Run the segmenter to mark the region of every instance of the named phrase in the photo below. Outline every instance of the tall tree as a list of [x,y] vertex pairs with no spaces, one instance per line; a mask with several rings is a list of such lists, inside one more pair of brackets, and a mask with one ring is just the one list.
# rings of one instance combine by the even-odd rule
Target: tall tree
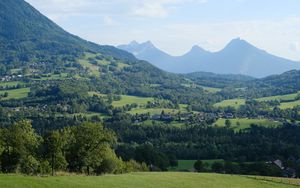
[[32,127],[30,122],[24,120],[14,124],[10,127],[2,130],[2,140],[4,148],[4,151],[1,157],[2,165],[2,172],[15,172],[18,166],[21,166],[21,171],[28,173],[35,173],[38,167],[38,163],[36,159],[36,152],[41,142],[41,138],[37,135]]
[[103,124],[88,123],[84,123],[79,126],[73,128],[72,133],[74,137],[74,141],[70,144],[68,159],[69,165],[72,170],[79,171],[86,170],[87,174],[89,175],[91,171],[99,167],[104,161],[107,153],[112,152],[114,153],[110,147],[110,145],[116,141],[116,137],[111,131],[104,129]]
[[64,148],[67,143],[66,137],[62,137],[65,136],[58,131],[53,131],[49,133],[48,134],[45,138],[45,144],[47,156],[50,160],[52,175],[56,174],[55,173],[55,170],[65,170],[67,164],[63,151]]

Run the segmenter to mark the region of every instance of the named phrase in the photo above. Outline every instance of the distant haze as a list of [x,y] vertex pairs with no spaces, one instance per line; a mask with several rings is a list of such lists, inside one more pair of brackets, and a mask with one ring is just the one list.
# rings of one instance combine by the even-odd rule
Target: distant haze
[[127,45],[120,45],[118,48],[125,50],[135,55],[139,59],[148,61],[154,65],[166,71],[177,73],[189,73],[201,71],[223,74],[241,74],[256,77],[263,77],[275,74],[280,74],[286,71],[296,69],[300,69],[300,62],[296,62],[272,55],[263,50],[257,48],[246,41],[239,38],[235,38],[225,48],[217,52],[210,52],[196,45],[187,53],[181,56],[172,56],[155,47],[150,41],[143,43],[138,43],[134,41]]
[[65,0],[27,0],[32,5],[68,31],[84,38],[100,44],[107,44],[116,45],[128,43],[134,39],[138,41],[142,41],[151,40],[156,46],[172,55],[181,55],[188,51],[191,46],[195,44],[214,52],[222,49],[232,38],[241,37],[257,47],[275,55],[293,60],[300,61],[300,0],[179,0]]

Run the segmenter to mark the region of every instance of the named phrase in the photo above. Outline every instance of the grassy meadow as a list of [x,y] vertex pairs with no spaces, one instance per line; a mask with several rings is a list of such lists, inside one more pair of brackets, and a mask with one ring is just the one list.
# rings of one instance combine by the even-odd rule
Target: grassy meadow
[[[251,124],[255,124],[260,126],[269,127],[273,127],[280,126],[281,124],[280,122],[268,120],[269,119],[256,119],[240,118],[237,118],[233,119],[229,119],[231,122],[231,128],[237,131],[240,131],[238,130],[249,128]],[[216,123],[214,123],[218,126],[225,126],[225,123],[226,119],[218,119]],[[240,124],[241,125],[237,125],[238,121]]]
[[[158,173],[136,173],[120,175],[108,175],[96,177],[94,176],[69,176],[47,177],[24,176],[20,175],[0,175],[0,187],[7,188],[242,188],[292,188],[297,186],[287,184],[279,183],[271,179],[262,179],[243,176],[230,175],[212,174],[182,173],[176,172]],[[295,184],[299,182],[299,180],[295,180]]]
[[245,99],[232,99],[230,100],[225,100],[221,102],[214,104],[215,107],[226,107],[231,106],[229,107],[239,108],[239,106],[244,105],[246,101]]
[[8,93],[8,97],[2,98],[2,100],[17,99],[25,98],[27,97],[29,92],[30,92],[30,88],[19,88],[21,89],[6,90],[0,91],[0,94],[4,94],[6,92]]
[[221,91],[223,89],[211,87],[201,86],[206,92],[212,93],[216,93]]
[[152,102],[156,99],[152,98],[141,97],[125,95],[121,95],[121,100],[117,101],[113,101],[112,105],[115,107],[120,107],[136,103],[137,104],[140,106],[144,106],[145,105],[149,102]]
[[296,100],[296,101],[289,102],[285,102],[281,103],[279,107],[282,109],[290,109],[297,106],[300,106],[300,100]]
[[[172,167],[168,170],[173,171],[194,171],[194,165],[196,161],[197,160],[178,160],[178,166],[176,167]],[[211,169],[212,164],[215,162],[224,162],[224,160],[220,159],[214,159],[210,160],[202,160],[203,163],[207,163],[208,164],[208,168]]]
[[260,98],[259,98],[255,100],[262,101],[271,101],[275,100],[282,101],[288,101],[295,100],[295,99],[300,92],[291,94],[284,95],[280,95],[268,97]]

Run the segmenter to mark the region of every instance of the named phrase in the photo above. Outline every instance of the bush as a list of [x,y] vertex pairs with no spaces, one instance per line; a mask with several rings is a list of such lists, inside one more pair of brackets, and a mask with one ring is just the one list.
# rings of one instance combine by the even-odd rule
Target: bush
[[126,173],[133,172],[145,172],[149,171],[149,169],[145,163],[141,163],[141,164],[133,160],[129,160],[131,161],[126,162],[125,161],[124,170]]
[[194,165],[195,170],[198,172],[204,172],[208,171],[207,166],[208,168],[208,164],[207,163],[203,163],[201,160],[197,160]]
[[40,162],[40,164],[38,168],[38,173],[43,175],[48,174],[52,173],[51,172],[51,166],[50,164],[47,160],[45,161]]
[[38,173],[38,170],[40,165],[38,161],[32,156],[31,155],[29,156],[24,159],[22,159],[20,165],[21,169],[20,169],[22,173],[29,175],[33,175]]

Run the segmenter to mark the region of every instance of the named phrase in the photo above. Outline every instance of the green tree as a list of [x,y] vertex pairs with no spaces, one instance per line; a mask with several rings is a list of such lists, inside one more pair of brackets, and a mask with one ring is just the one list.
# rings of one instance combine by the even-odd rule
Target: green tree
[[220,162],[214,162],[212,165],[212,171],[218,173],[220,173],[224,171],[224,164]]
[[[101,124],[90,123],[86,122],[77,127],[73,127],[72,132],[71,130],[74,141],[70,145],[68,156],[69,167],[75,171],[80,171],[85,170],[88,175],[94,170],[98,168],[99,166],[103,165],[104,160],[109,160],[108,153],[112,156],[115,152],[111,149],[110,145],[116,141],[116,137],[111,131],[104,129],[103,125]],[[116,160],[116,159],[112,157],[109,159]]]
[[8,128],[2,130],[2,140],[4,148],[3,153],[1,157],[2,171],[7,173],[10,172],[16,172],[18,166],[20,166],[22,172],[30,174],[31,173],[36,173],[38,165],[38,161],[36,159],[36,151],[40,145],[42,138],[37,135],[32,127],[31,122],[23,120],[14,124]]
[[225,125],[228,129],[231,125],[231,121],[228,119],[226,119],[225,121]]
[[203,161],[199,160],[197,160],[194,164],[194,169],[198,172],[203,172],[207,171],[207,165],[208,167],[207,163],[203,163]]
[[65,138],[67,137],[62,137],[66,135],[60,135],[62,134],[58,131],[51,131],[45,138],[45,140],[44,144],[46,149],[47,157],[48,158],[50,162],[52,175],[56,174],[55,173],[55,170],[65,170],[66,166],[67,166],[67,162],[63,153],[63,149],[67,143],[66,139]]

